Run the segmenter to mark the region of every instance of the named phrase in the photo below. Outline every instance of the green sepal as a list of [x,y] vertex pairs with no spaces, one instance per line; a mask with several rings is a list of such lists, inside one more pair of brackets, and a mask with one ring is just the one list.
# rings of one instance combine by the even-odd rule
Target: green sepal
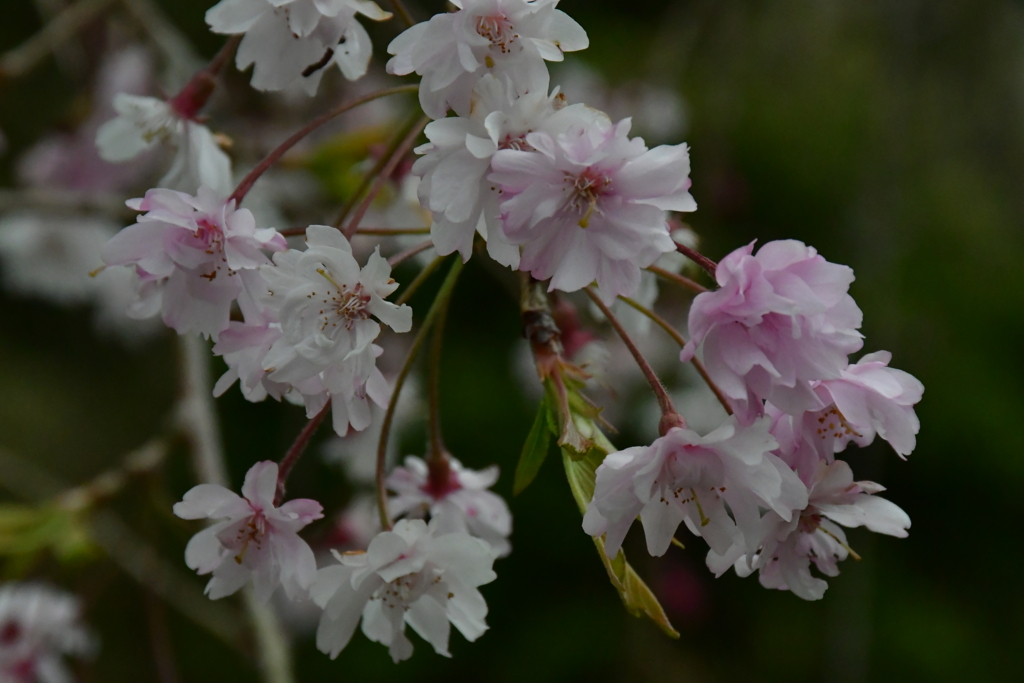
[[[670,637],[678,638],[679,634],[672,626],[662,607],[652,592],[627,561],[621,549],[614,558],[609,558],[605,552],[603,538],[594,538],[594,543],[611,582],[618,592],[628,612],[637,617],[646,616]],[[587,507],[593,497],[596,479],[596,470],[607,453],[615,450],[596,426],[593,433],[602,443],[580,458],[576,458],[568,449],[563,449],[563,462],[570,487],[581,513],[585,513]]]
[[556,432],[556,424],[553,418],[550,403],[549,397],[546,392],[538,407],[537,413],[532,426],[524,444],[515,473],[513,494],[518,495],[529,486],[537,475],[549,452],[552,439]]

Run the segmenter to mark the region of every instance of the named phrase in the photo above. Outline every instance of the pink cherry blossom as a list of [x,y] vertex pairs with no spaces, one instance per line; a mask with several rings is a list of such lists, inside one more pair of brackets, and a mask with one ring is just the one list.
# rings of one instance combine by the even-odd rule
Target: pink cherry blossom
[[655,262],[661,254],[675,250],[666,219],[665,210],[694,211],[697,206],[689,192],[689,155],[686,145],[661,146],[649,151],[641,138],[628,139],[629,118],[613,126],[602,119],[592,119],[555,137],[541,131],[525,136],[531,151],[504,149],[493,156],[490,180],[500,185],[502,194],[501,211],[505,235],[511,243],[522,245],[521,269],[542,280],[550,279],[549,290],[575,291],[597,281],[602,297],[611,303],[617,295],[631,295],[639,286],[641,269]]
[[252,579],[259,600],[266,602],[280,584],[290,599],[298,599],[310,586],[317,572],[313,551],[296,533],[312,522],[323,517],[321,504],[311,499],[292,499],[279,507],[274,504],[279,466],[271,460],[255,463],[246,475],[241,497],[220,485],[202,484],[191,489],[174,508],[174,514],[184,519],[213,519],[222,520],[195,535],[187,545],[185,553],[186,564],[202,575],[213,573],[205,591],[213,600],[235,593]]
[[82,604],[76,596],[43,584],[31,583],[6,583],[0,587],[0,680],[4,683],[69,683],[74,679],[63,661],[65,656],[88,656],[95,650],[94,640],[82,625]]
[[415,456],[405,458],[404,467],[396,467],[387,478],[387,487],[397,495],[389,499],[389,513],[396,517],[404,515],[419,516],[427,513],[447,530],[468,533],[489,543],[500,557],[510,554],[511,547],[507,539],[511,532],[512,516],[506,503],[502,498],[488,489],[497,482],[499,471],[497,465],[478,471],[465,468],[458,460],[449,457],[447,482],[440,486],[431,481],[427,463]]
[[680,355],[684,362],[692,358],[698,346],[703,343],[705,364],[712,379],[732,401],[738,413],[748,419],[762,412],[761,400],[766,399],[785,412],[797,413],[826,407],[809,384],[815,380],[838,379],[848,363],[846,356],[862,347],[862,337],[858,331],[863,315],[847,291],[854,278],[851,268],[826,261],[814,249],[794,240],[767,242],[754,256],[752,243],[729,254],[718,264],[716,276],[720,289],[696,296],[689,314],[690,341]]
[[866,355],[842,371],[840,378],[812,383],[813,390],[826,407],[796,415],[787,415],[769,403],[766,409],[774,421],[772,431],[780,444],[779,456],[806,477],[815,473],[818,459],[831,463],[835,454],[843,451],[851,441],[862,447],[872,443],[876,435],[887,441],[902,458],[914,451],[920,424],[913,407],[922,397],[924,388],[920,381],[908,373],[888,366],[892,354],[883,351]]
[[647,447],[635,447],[609,454],[597,470],[594,498],[588,507],[583,522],[584,531],[593,536],[605,535],[606,550],[611,556],[616,553],[633,522],[640,516],[646,536],[648,551],[655,556],[664,555],[679,525],[684,522],[691,532],[704,538],[715,553],[724,554],[736,544],[753,549],[759,544],[760,506],[773,510],[783,519],[792,519],[792,511],[806,507],[806,488],[789,468],[770,452],[777,444],[768,431],[769,419],[761,418],[748,427],[741,427],[731,418],[708,436],[701,436],[689,429],[676,427]]
[[559,0],[452,0],[458,12],[437,14],[427,22],[414,25],[396,38],[387,48],[394,57],[387,64],[388,73],[406,75],[414,72],[422,76],[419,92],[420,103],[425,113],[433,119],[443,119],[450,106],[460,116],[469,116],[471,108],[471,91],[485,74],[510,78],[519,94],[530,91],[547,92],[548,76],[544,60],[562,61],[564,52],[585,49],[589,43],[585,31],[566,14],[555,8]]
[[361,619],[363,633],[371,640],[384,644],[395,662],[410,658],[413,648],[404,630],[407,623],[441,655],[448,656],[449,627],[453,625],[471,642],[486,632],[487,604],[477,588],[497,578],[492,569],[495,554],[487,543],[463,533],[445,533],[433,522],[429,527],[423,520],[399,520],[392,531],[381,532],[371,542],[366,552],[334,553],[340,564],[320,569],[310,593],[314,602],[324,610],[317,633],[317,648],[334,659],[348,643]]
[[838,563],[851,554],[843,529],[864,526],[874,532],[905,538],[911,523],[906,513],[893,503],[874,495],[886,489],[873,482],[854,482],[852,473],[847,463],[837,460],[830,465],[820,462],[811,483],[808,506],[798,515],[787,521],[770,510],[762,520],[764,543],[757,553],[742,557],[735,563],[737,573],[744,576],[756,570],[760,571],[759,580],[764,587],[790,591],[807,601],[823,598],[827,583],[811,574],[810,565],[814,564],[821,573],[833,577],[839,574]]
[[245,312],[255,306],[254,299],[266,288],[256,269],[271,261],[261,250],[280,251],[287,247],[284,237],[272,229],[257,229],[253,215],[246,209],[236,210],[233,201],[225,201],[206,188],[200,188],[197,196],[164,189],[151,189],[144,198],[128,201],[129,208],[146,213],[108,241],[101,254],[107,265],[132,265],[140,279],[137,301],[130,313],[135,317],[147,317],[160,312],[165,323],[181,334],[196,332],[214,338],[228,326],[232,302],[237,299]]

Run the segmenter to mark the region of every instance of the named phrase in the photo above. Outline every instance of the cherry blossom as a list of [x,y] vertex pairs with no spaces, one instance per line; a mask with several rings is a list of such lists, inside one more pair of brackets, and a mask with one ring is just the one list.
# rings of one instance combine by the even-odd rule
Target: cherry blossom
[[74,679],[62,660],[66,656],[85,656],[91,654],[95,646],[92,638],[81,623],[82,607],[78,597],[43,584],[27,583],[7,583],[0,586],[0,680],[4,683],[71,683]]
[[787,590],[806,600],[816,600],[823,597],[827,583],[811,574],[810,565],[814,564],[821,573],[833,577],[839,574],[838,563],[851,554],[843,529],[864,526],[874,532],[905,538],[911,523],[906,513],[892,502],[873,495],[886,490],[881,485],[867,481],[855,482],[848,463],[838,460],[829,465],[820,462],[810,485],[808,506],[799,514],[787,520],[770,510],[762,520],[764,543],[757,553],[741,557],[735,564],[737,573],[744,576],[758,569],[761,584],[766,587]]
[[665,210],[693,211],[697,206],[689,192],[689,157],[687,145],[661,146],[649,151],[641,138],[628,139],[629,118],[614,125],[597,118],[556,136],[541,132],[528,133],[525,140],[532,150],[502,149],[493,156],[490,180],[500,186],[502,195],[501,211],[505,234],[511,243],[523,246],[520,268],[541,280],[550,279],[549,290],[575,291],[597,280],[602,297],[611,303],[616,296],[633,294],[639,286],[641,269],[655,262],[661,254],[675,250],[666,220]]
[[[377,250],[370,256],[366,266],[361,269],[353,256],[350,244],[338,230],[325,226],[310,226],[306,231],[307,251],[290,250],[274,255],[274,265],[261,268],[269,289],[264,301],[280,322],[282,335],[272,345],[263,362],[269,381],[296,384],[318,377],[332,400],[334,429],[343,436],[350,427],[358,431],[371,425],[370,401],[385,407],[391,393],[386,381],[376,366],[376,358],[382,350],[372,343],[382,331],[378,319],[398,333],[411,330],[412,310],[406,305],[398,306],[383,300],[399,286],[390,276],[390,266]],[[307,412],[317,413],[323,402],[307,402]]]
[[861,311],[847,291],[854,278],[851,268],[828,262],[813,248],[794,240],[767,242],[754,256],[752,243],[729,254],[717,266],[716,276],[720,289],[696,296],[689,314],[690,341],[680,355],[684,362],[692,358],[698,346],[703,343],[705,364],[711,377],[746,419],[762,413],[761,399],[766,399],[783,411],[796,414],[826,407],[809,384],[815,380],[838,379],[848,364],[847,355],[861,348]]
[[171,167],[158,183],[159,187],[194,193],[203,185],[224,196],[232,191],[231,161],[219,145],[209,128],[175,107],[174,102],[121,93],[114,98],[113,105],[119,116],[102,125],[97,132],[96,141],[100,156],[105,161],[117,163],[129,161],[160,144],[164,144],[175,149],[175,157]]
[[435,119],[443,119],[450,106],[459,116],[469,116],[471,108],[471,92],[479,80],[486,74],[510,79],[517,92],[522,94],[532,90],[547,92],[548,75],[544,61],[562,61],[564,52],[585,49],[589,43],[586,33],[572,18],[555,8],[559,0],[452,0],[457,12],[437,14],[427,22],[414,25],[396,38],[387,48],[394,57],[387,64],[387,72],[398,75],[416,73],[422,76],[419,92],[420,104],[426,114]]
[[128,201],[128,207],[145,213],[109,241],[103,249],[102,258],[109,265],[132,265],[140,281],[136,302],[128,312],[134,317],[145,318],[160,312],[165,323],[181,334],[195,332],[214,338],[228,326],[232,302],[238,299],[244,311],[255,309],[255,297],[261,294],[264,285],[257,268],[270,260],[261,250],[279,251],[287,247],[284,237],[272,229],[257,229],[252,213],[245,209],[236,210],[233,201],[226,201],[207,188],[200,188],[197,196],[165,189],[150,190],[144,198]]
[[339,563],[319,570],[309,595],[324,610],[317,633],[317,647],[333,659],[348,644],[361,618],[363,632],[369,639],[387,646],[394,662],[410,658],[413,648],[404,630],[407,623],[441,655],[448,656],[449,627],[453,625],[471,642],[486,632],[487,604],[477,588],[497,578],[492,569],[495,554],[487,543],[463,533],[441,533],[435,524],[427,525],[423,520],[399,520],[392,531],[383,531],[373,539],[365,552],[334,553]]
[[402,467],[396,467],[387,478],[387,487],[397,495],[389,499],[389,513],[396,517],[404,515],[419,516],[427,513],[447,530],[468,533],[489,543],[500,557],[510,554],[511,547],[507,539],[511,532],[512,518],[508,506],[502,498],[488,489],[497,482],[499,471],[497,465],[478,471],[465,468],[457,459],[448,458],[447,481],[440,484],[432,480],[428,464],[418,457],[407,456]]
[[473,90],[470,112],[467,117],[451,117],[434,121],[426,127],[425,132],[430,142],[416,149],[423,157],[414,164],[412,172],[424,178],[418,189],[421,203],[434,213],[431,236],[439,254],[445,255],[458,250],[465,261],[471,256],[474,236],[479,233],[487,241],[489,255],[503,265],[519,268],[519,248],[508,243],[501,228],[498,189],[486,178],[491,169],[491,159],[499,149],[530,149],[524,138],[531,131],[544,131],[554,135],[567,130],[572,124],[605,117],[601,113],[580,104],[567,106],[557,92],[547,95],[547,79],[518,94],[508,76],[500,80],[486,73]]
[[842,371],[840,378],[812,383],[813,390],[826,408],[789,416],[770,404],[766,408],[775,423],[772,429],[781,446],[780,455],[790,466],[807,475],[814,474],[819,459],[829,462],[851,442],[863,447],[873,442],[876,434],[888,442],[902,458],[914,451],[920,424],[913,407],[923,396],[923,386],[919,380],[904,371],[888,367],[892,357],[888,351],[869,353]]
[[649,552],[655,556],[664,555],[679,524],[684,522],[691,532],[705,538],[713,553],[724,554],[737,544],[754,550],[760,542],[760,506],[773,510],[784,520],[791,520],[793,511],[806,507],[806,488],[791,470],[770,451],[778,445],[769,433],[769,419],[761,418],[748,427],[740,427],[732,417],[712,433],[702,436],[686,428],[675,427],[648,446],[630,448],[609,454],[597,469],[595,493],[584,517],[583,529],[592,536],[604,535],[607,553],[614,556],[637,516],[641,517]]
[[186,564],[201,575],[213,573],[205,591],[213,600],[233,594],[252,579],[258,600],[266,602],[280,584],[290,599],[299,598],[310,586],[317,572],[313,551],[296,533],[312,522],[323,517],[321,504],[311,499],[295,499],[278,506],[274,504],[279,465],[269,460],[255,464],[247,473],[240,496],[219,485],[201,484],[188,491],[181,502],[174,505],[174,514],[184,519],[213,519],[222,520],[195,535],[187,545],[185,553]]
[[366,73],[372,53],[370,37],[356,18],[357,13],[377,21],[387,20],[392,15],[370,0],[223,0],[206,13],[206,22],[216,34],[245,34],[236,56],[236,65],[241,71],[255,64],[251,84],[258,90],[281,90],[300,82],[309,95],[315,94],[326,68],[334,63],[348,80],[356,80]]

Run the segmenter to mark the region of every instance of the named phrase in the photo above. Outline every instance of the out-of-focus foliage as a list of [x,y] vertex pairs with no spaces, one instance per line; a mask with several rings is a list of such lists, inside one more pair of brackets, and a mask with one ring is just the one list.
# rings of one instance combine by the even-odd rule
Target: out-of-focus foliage
[[[384,650],[358,635],[335,663],[317,653],[308,632],[296,645],[299,680],[423,681],[849,681],[1016,681],[1024,677],[1016,646],[1023,640],[1019,492],[1024,474],[1024,192],[1024,4],[1010,0],[634,0],[563,0],[561,6],[589,31],[592,48],[568,57],[596,68],[614,85],[639,78],[676,90],[685,101],[698,212],[690,216],[706,252],[715,258],[752,239],[798,238],[857,271],[852,293],[864,311],[868,351],[885,348],[928,388],[918,410],[922,425],[917,451],[904,464],[880,443],[850,459],[857,478],[886,481],[888,497],[909,512],[914,522],[907,541],[852,532],[849,539],[865,561],[847,563],[819,604],[728,575],[715,581],[704,568],[698,542],[649,562],[640,544],[626,543],[631,558],[682,636],[670,641],[651,623],[626,614],[586,536],[562,469],[549,457],[528,489],[511,499],[514,470],[537,407],[523,396],[509,359],[521,341],[516,300],[479,258],[469,262],[449,316],[442,391],[445,431],[451,451],[471,468],[495,461],[503,468],[497,491],[510,498],[515,519],[512,556],[497,563],[498,581],[485,587],[491,630],[474,645],[454,637],[449,661],[418,645],[415,658],[395,668]],[[166,336],[132,352],[93,335],[88,315],[0,293],[0,446],[71,485],[109,468],[159,429],[175,399],[175,346]],[[154,601],[110,562],[63,566],[52,554],[28,566],[4,561],[3,573],[39,571],[81,593],[104,646],[87,679],[112,683],[156,680],[150,637]],[[13,160],[47,130],[74,127],[88,109],[87,89],[77,74],[51,59],[23,79],[0,83],[0,124],[10,143],[0,163],[0,183],[13,184]],[[234,389],[218,402],[236,485],[253,460],[280,456],[303,423],[300,411],[273,404],[247,405]],[[168,518],[171,504],[194,480],[180,453],[162,470],[162,482],[134,485],[114,506],[171,561],[179,559],[191,528]],[[167,618],[181,678],[189,683],[255,681],[251,652],[230,649],[172,610],[158,609]],[[348,494],[340,474],[310,456],[298,468],[288,492],[338,505]],[[169,17],[209,56],[221,43],[201,23],[208,1],[160,0]],[[0,27],[0,53],[20,43],[41,26],[33,0],[8,0]],[[325,155],[357,156],[343,138],[309,159],[332,195],[346,197],[353,180]],[[378,67],[394,27],[374,27]],[[620,423],[616,446],[627,446],[637,429]],[[95,63],[98,46],[83,44],[83,67]],[[411,301],[423,311],[432,292],[423,291]],[[2,534],[17,521],[6,507]],[[54,520],[28,519],[41,531]],[[428,9],[409,3],[421,19]]]

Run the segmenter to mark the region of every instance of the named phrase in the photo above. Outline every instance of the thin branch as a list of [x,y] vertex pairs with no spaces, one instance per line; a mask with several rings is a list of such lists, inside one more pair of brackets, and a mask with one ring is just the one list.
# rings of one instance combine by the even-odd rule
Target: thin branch
[[455,284],[463,265],[461,258],[456,256],[450,270],[412,343],[406,360],[397,378],[385,415],[378,444],[376,470],[376,487],[378,508],[382,529],[390,530],[393,525],[387,508],[386,465],[387,448],[390,431],[401,390],[411,370],[418,352],[446,302],[451,295]]
[[446,257],[438,256],[426,266],[421,271],[405,289],[395,302],[398,305],[405,303],[409,300],[426,280],[440,265]]
[[[628,297],[620,296],[621,300],[650,319],[672,337],[681,348],[686,346],[686,339],[665,319],[650,309]],[[717,385],[710,377],[702,361],[695,356],[690,360],[693,365],[729,415],[733,415],[733,410],[728,399]]]
[[342,114],[357,107],[377,99],[400,93],[414,92],[418,86],[412,85],[406,85],[380,90],[344,103],[327,112],[309,123],[282,143],[262,160],[241,182],[230,197],[238,205],[262,174],[295,145],[315,130]]
[[179,678],[175,661],[173,647],[167,623],[165,604],[147,592],[144,597],[145,609],[148,623],[151,649],[159,683],[178,683]]
[[347,228],[342,229],[347,239],[351,239],[370,206],[385,184],[402,160],[411,150],[418,136],[430,121],[428,117],[422,116],[409,132],[399,145],[395,152],[377,175],[374,183],[356,210],[354,215]]
[[623,326],[611,310],[589,286],[584,291],[598,307],[618,334],[634,358],[651,387],[658,401],[664,419],[669,416],[678,414],[666,389],[649,363],[639,350]]
[[116,0],[80,0],[64,10],[38,32],[16,48],[9,51],[0,58],[0,81],[17,78],[25,74],[36,66],[52,52],[112,5]]
[[682,286],[690,290],[699,294],[710,290],[691,279],[676,273],[667,270],[657,266],[652,265],[647,267],[647,270],[659,276]]
[[331,409],[331,401],[329,398],[322,410],[309,420],[295,440],[280,463],[274,506],[280,506],[283,501],[286,490],[286,483],[291,471],[302,455],[319,427]]
[[433,247],[433,243],[430,239],[407,249],[389,258],[388,263],[392,268],[408,259],[413,257],[422,252]]
[[401,0],[389,0],[396,13],[407,27],[411,27],[416,23],[410,13]]
[[710,275],[713,280],[716,276],[717,263],[693,249],[683,244],[676,242],[675,244],[678,251],[695,262]]
[[[417,235],[429,235],[432,230],[428,227],[422,228],[360,228],[356,231],[356,235],[391,237]],[[304,235],[308,227],[296,227],[279,230],[280,234],[286,237],[299,236]]]

